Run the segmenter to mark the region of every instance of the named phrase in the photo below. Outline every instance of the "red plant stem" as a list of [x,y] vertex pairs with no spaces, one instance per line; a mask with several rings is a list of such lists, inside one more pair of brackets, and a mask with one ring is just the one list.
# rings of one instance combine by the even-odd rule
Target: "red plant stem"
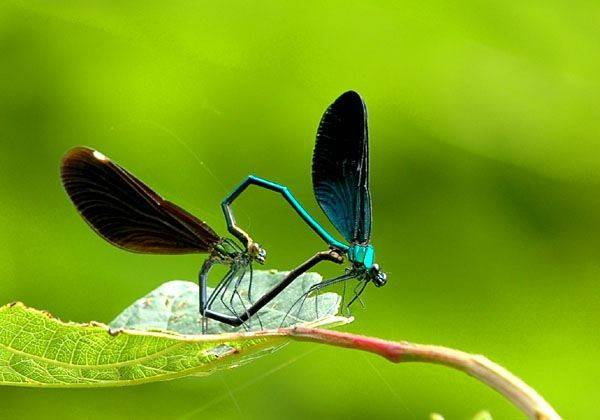
[[287,329],[281,329],[280,333],[296,340],[313,342],[365,351],[379,355],[394,363],[409,362],[420,362],[440,364],[462,371],[482,381],[503,395],[525,413],[529,418],[541,420],[555,420],[561,418],[551,406],[532,388],[502,367],[498,365],[481,355],[476,355],[440,346],[426,345],[404,342],[394,342],[371,337],[316,328],[296,327]]

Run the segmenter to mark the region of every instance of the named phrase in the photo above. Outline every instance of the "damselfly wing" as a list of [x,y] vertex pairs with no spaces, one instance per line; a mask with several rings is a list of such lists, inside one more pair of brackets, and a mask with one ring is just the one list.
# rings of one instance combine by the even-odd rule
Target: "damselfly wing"
[[360,95],[353,91],[348,91],[335,100],[326,110],[319,125],[316,137],[312,166],[313,189],[318,203],[331,222],[349,243],[368,243],[371,235],[371,200],[369,188],[369,153],[367,115],[366,107]]
[[99,152],[85,147],[74,147],[63,157],[61,168],[61,176],[64,188],[84,220],[102,237],[112,244],[125,250],[141,253],[166,254],[204,253],[211,251],[220,238],[208,225],[175,204],[164,199],[132,174]]

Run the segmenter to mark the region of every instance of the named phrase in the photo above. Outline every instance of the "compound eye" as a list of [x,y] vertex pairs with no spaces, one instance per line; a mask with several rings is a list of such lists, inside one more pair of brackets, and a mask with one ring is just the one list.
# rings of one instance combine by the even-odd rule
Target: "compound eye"
[[375,267],[375,265],[374,265],[372,273],[372,280],[374,284],[378,287],[381,287],[385,285],[387,281],[387,275],[383,272],[379,271],[379,266]]

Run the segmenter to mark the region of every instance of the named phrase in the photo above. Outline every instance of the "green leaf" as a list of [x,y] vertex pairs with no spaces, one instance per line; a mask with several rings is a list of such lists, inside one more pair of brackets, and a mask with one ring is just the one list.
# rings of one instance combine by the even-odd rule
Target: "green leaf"
[[[290,340],[271,331],[240,332],[200,335],[197,310],[198,289],[194,283],[175,281],[165,284],[137,301],[114,320],[111,327],[98,323],[81,324],[61,321],[44,312],[27,307],[20,303],[6,305],[0,308],[0,384],[20,386],[61,387],[90,387],[131,385],[193,375],[206,375],[220,369],[236,367],[255,358],[273,351]],[[310,318],[310,310],[300,312],[297,326],[323,326],[351,322],[350,318],[336,317],[340,298],[333,294],[323,294],[318,301],[320,318]],[[291,290],[263,311],[265,327],[277,327],[290,305],[305,289],[321,279],[317,274],[308,274],[299,279],[295,293]],[[284,274],[277,272],[257,272],[255,280],[257,294],[260,287],[268,287]],[[212,333],[226,329],[217,324],[210,324]],[[309,303],[315,316],[315,300]]]
[[[197,284],[187,281],[174,280],[166,283],[135,302],[109,324],[112,328],[122,328],[178,332],[182,334],[202,334],[198,290]],[[341,297],[334,293],[323,293],[317,296],[308,297],[304,303],[299,302],[290,310],[299,297],[313,285],[323,280],[318,273],[305,273],[298,278],[244,326],[234,327],[209,319],[207,333],[215,334],[239,331],[255,331],[302,324],[338,314]],[[233,313],[227,306],[240,313],[251,304],[248,298],[249,276],[245,276],[238,288],[239,294],[233,294],[233,286],[223,294],[223,300],[216,299],[211,309],[229,315]],[[281,281],[287,273],[271,270],[269,271],[254,271],[251,294],[260,297]],[[213,290],[209,288],[209,294]]]

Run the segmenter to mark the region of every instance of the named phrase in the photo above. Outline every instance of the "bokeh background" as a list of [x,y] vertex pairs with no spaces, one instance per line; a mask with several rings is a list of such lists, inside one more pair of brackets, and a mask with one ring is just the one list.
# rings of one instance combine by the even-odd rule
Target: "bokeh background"
[[[486,2],[402,1],[204,2],[4,1],[0,5],[0,302],[19,300],[67,319],[110,321],[123,307],[167,279],[194,279],[202,256],[146,256],[130,254],[107,245],[82,222],[61,188],[57,169],[62,153],[79,143],[100,149],[166,196],[226,233],[218,203],[248,172],[286,183],[319,220],[326,222],[311,193],[310,164],[315,128],[325,107],[344,90],[357,89],[366,99],[370,116],[374,239],[378,260],[389,274],[388,286],[366,291],[366,309],[355,308],[356,321],[346,330],[394,339],[440,344],[487,355],[531,383],[566,418],[600,418],[599,388],[600,172],[600,3],[585,1]],[[120,389],[76,390],[0,389],[0,418],[347,418],[424,418],[437,411],[452,419],[465,419],[486,408],[498,419],[520,418],[520,414],[497,394],[467,376],[442,367],[413,364],[394,366],[371,355],[308,344],[293,344],[248,366],[202,379],[193,378]],[[269,267],[288,269],[324,246],[276,196],[255,190],[237,205],[239,219],[270,252]],[[324,276],[337,271],[324,266]]]

